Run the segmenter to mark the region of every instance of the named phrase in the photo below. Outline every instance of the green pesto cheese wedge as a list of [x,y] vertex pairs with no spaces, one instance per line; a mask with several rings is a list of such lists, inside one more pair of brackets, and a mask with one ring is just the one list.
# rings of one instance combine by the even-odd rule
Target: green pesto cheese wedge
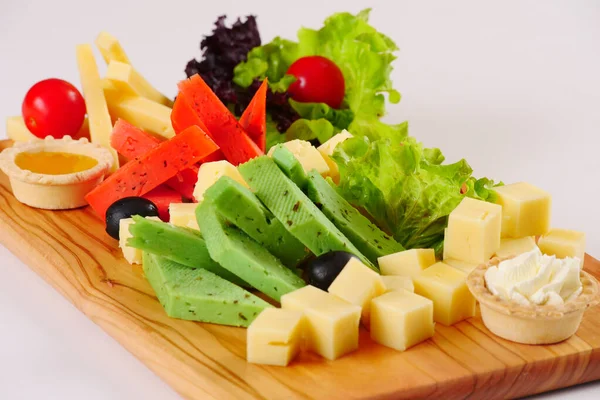
[[342,233],[346,235],[355,246],[372,262],[376,264],[379,257],[405,250],[401,245],[371,222],[341,196],[335,190],[316,170],[309,172],[307,190],[308,196],[317,206],[336,226]]
[[308,178],[304,168],[291,151],[287,148],[280,144],[276,146],[274,151],[271,156],[271,157],[284,174],[302,190],[305,190],[308,182]]
[[247,327],[264,309],[272,307],[270,304],[241,288],[202,268],[192,269],[162,257],[144,251],[143,256],[143,267],[146,277],[156,294],[167,315],[173,318],[241,327]]
[[281,296],[305,286],[305,282],[290,269],[286,267],[264,247],[237,228],[226,223],[210,202],[203,202],[196,210],[197,221],[206,239],[207,247],[212,258],[225,268],[255,288],[276,301],[280,301]]
[[279,220],[270,212],[250,190],[229,177],[223,176],[204,193],[204,201],[211,202],[218,213],[264,247],[275,256],[280,259],[283,264],[290,268],[294,268],[301,261],[310,254],[304,245],[286,230]]
[[317,256],[333,251],[346,251],[355,255],[364,263],[373,269],[378,270],[328,218],[322,213],[302,191],[298,186],[285,176],[272,159],[263,155],[237,167],[241,174],[257,196],[284,225],[289,232],[297,238]]
[[161,256],[190,268],[203,268],[229,281],[242,286],[248,286],[245,282],[221,266],[211,258],[205,242],[200,233],[194,230],[175,226],[159,221],[154,221],[138,216],[133,216],[134,223],[130,225],[129,231],[133,236],[127,240],[127,245],[153,254]]

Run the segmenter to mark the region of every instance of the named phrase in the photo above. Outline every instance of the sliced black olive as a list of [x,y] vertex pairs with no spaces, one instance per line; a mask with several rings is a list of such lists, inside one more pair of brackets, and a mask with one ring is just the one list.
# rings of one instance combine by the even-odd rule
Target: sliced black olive
[[331,284],[344,268],[350,259],[358,257],[348,252],[340,251],[333,251],[322,255],[308,261],[305,267],[306,278],[309,284],[323,290],[327,291]]
[[151,201],[141,197],[127,197],[114,202],[108,209],[106,213],[106,232],[115,239],[119,240],[120,221],[123,219],[130,218],[135,215],[139,215],[145,217],[158,216],[158,207]]

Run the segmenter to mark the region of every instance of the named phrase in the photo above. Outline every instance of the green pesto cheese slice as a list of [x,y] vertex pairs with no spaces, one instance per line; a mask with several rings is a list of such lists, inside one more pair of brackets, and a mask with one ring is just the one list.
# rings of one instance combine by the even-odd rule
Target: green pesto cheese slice
[[255,288],[276,301],[280,301],[281,296],[305,286],[305,282],[290,269],[286,267],[264,247],[237,228],[226,223],[210,202],[204,202],[195,210],[199,226],[205,237],[208,250],[212,258],[225,268]]
[[299,187],[286,177],[273,160],[268,157],[263,156],[254,159],[238,167],[241,174],[257,196],[284,225],[289,232],[297,238],[317,256],[333,251],[347,251],[357,256],[364,263],[373,269],[378,270],[352,243],[312,202],[302,191]]
[[341,196],[334,189],[316,170],[309,172],[307,190],[308,196],[317,206],[335,225],[342,233],[346,235],[355,246],[372,262],[376,264],[379,257],[405,250],[401,245],[371,222]]
[[190,268],[203,268],[229,281],[242,286],[248,286],[245,282],[221,266],[211,258],[205,242],[200,233],[194,230],[175,226],[159,221],[154,221],[138,216],[133,216],[134,223],[130,225],[129,231],[133,236],[127,240],[127,245],[153,254],[161,256]]
[[308,256],[309,252],[303,244],[287,231],[281,223],[260,201],[249,189],[227,176],[223,176],[204,193],[204,201],[211,202],[218,213],[264,247],[275,256],[280,259],[283,264],[290,268],[294,268],[301,261]]
[[287,148],[280,144],[276,146],[274,151],[271,156],[271,157],[284,174],[302,190],[305,190],[308,182],[308,178],[304,169],[304,168],[291,151]]
[[160,302],[168,316],[181,319],[241,327],[247,327],[264,309],[272,307],[270,304],[241,288],[202,268],[192,269],[162,257],[144,251],[143,256],[143,268],[147,279],[154,290]]

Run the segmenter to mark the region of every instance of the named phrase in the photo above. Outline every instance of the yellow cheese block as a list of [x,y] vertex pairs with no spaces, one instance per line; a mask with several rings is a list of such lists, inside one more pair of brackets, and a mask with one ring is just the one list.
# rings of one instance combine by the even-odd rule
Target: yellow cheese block
[[115,161],[113,165],[112,171],[116,170],[119,166],[119,159],[117,154],[110,144],[110,136],[113,128],[111,118],[104,95],[102,83],[93,53],[91,45],[86,44],[76,46],[76,53],[83,94],[85,101],[89,124],[90,136],[92,142],[104,146],[112,152]]
[[467,275],[463,272],[446,264],[439,262],[428,268],[420,275],[414,278],[415,293],[425,297],[433,301],[434,307],[434,320],[444,325],[449,326],[467,318],[474,316],[476,303],[475,299],[467,287],[466,280]]
[[[16,142],[27,142],[33,140],[42,140],[30,132],[27,127],[22,116],[15,116],[6,118],[6,133],[8,138]],[[75,139],[85,138],[89,139],[89,122],[86,116],[78,133],[72,138]]]
[[112,61],[118,61],[124,63],[130,64],[130,61],[119,41],[113,36],[106,32],[101,32],[97,37],[95,43],[107,65]]
[[292,310],[303,312],[305,316],[307,345],[308,349],[330,360],[334,360],[358,348],[359,324],[361,313],[360,307],[349,303],[331,294],[309,285],[281,297],[281,304],[283,309]]
[[104,90],[108,104],[108,109],[113,120],[116,120],[120,118],[141,129],[148,132],[153,133],[166,139],[169,139],[175,136],[170,117],[172,110],[171,108],[143,97],[135,97],[123,96],[112,83],[112,81],[105,79],[103,83]]
[[[302,166],[307,173],[312,170],[315,169],[322,175],[326,176],[330,171],[329,167],[321,154],[310,142],[296,139],[283,144],[283,146],[290,150]],[[268,152],[268,156],[271,156],[275,150],[275,146]]]
[[199,203],[171,203],[169,206],[170,223],[173,225],[183,227],[194,229],[199,231],[200,229],[196,218],[195,211]]
[[498,205],[465,197],[462,202],[450,213],[449,220],[444,243],[445,257],[475,263],[482,263],[487,262],[500,246],[502,215],[502,207]]
[[117,61],[111,60],[108,65],[106,76],[107,79],[111,80],[118,90],[127,95],[144,97],[161,104],[171,107],[173,106],[173,101],[159,92],[146,81],[130,64]]
[[352,136],[347,130],[343,130],[343,131],[335,135],[327,141],[319,146],[317,149],[321,154],[323,158],[327,164],[330,170],[328,174],[336,184],[339,183],[339,169],[336,162],[331,158],[336,148],[339,144],[352,137]]
[[572,230],[560,229],[553,228],[538,240],[538,246],[543,254],[554,255],[558,258],[575,257],[580,258],[582,267],[585,255],[586,237],[585,233]]
[[[132,236],[129,230],[130,225],[134,222],[132,218],[120,219],[119,232],[119,246],[121,249],[124,258],[131,264],[142,264],[142,250],[128,246],[127,244],[127,240],[132,237]],[[156,221],[160,221],[159,217],[146,217],[147,219]]]
[[384,293],[386,288],[379,274],[363,264],[362,262],[355,258],[351,258],[340,273],[332,283],[328,289],[330,293],[350,303],[361,307],[362,311],[361,321],[365,326],[369,327],[370,303],[372,299]]
[[378,258],[378,262],[382,275],[396,275],[413,277],[421,273],[422,271],[435,263],[435,251],[432,249],[411,249]]
[[496,252],[496,257],[509,257],[514,256],[528,252],[536,248],[536,244],[534,236],[528,236],[521,238],[516,239],[508,238],[502,238],[501,241],[500,248]]
[[410,292],[414,292],[414,285],[411,277],[404,276],[395,276],[392,275],[388,276],[381,276],[386,289],[386,292],[400,290],[406,290]]
[[400,351],[404,351],[409,348],[430,338],[434,335],[434,323],[433,316],[434,306],[432,301],[426,298],[405,290],[399,290],[387,293],[374,299],[371,305],[372,311],[370,333],[371,337],[374,341],[383,345]]
[[528,236],[538,236],[547,233],[550,228],[551,210],[551,198],[550,194],[526,182],[521,182],[494,188],[498,195],[498,204],[502,206],[502,212],[503,216],[502,225],[502,237],[518,238]]
[[198,174],[198,179],[193,193],[194,197],[197,201],[202,201],[205,191],[223,176],[227,176],[248,188],[247,184],[239,172],[238,169],[226,160],[222,160],[220,161],[205,163],[201,164]]
[[273,308],[268,308],[261,312],[248,328],[247,333],[247,361],[251,363],[281,366],[287,366],[295,357],[299,353],[304,329],[303,316],[302,312],[290,310]]
[[472,263],[454,259],[448,258],[447,258],[443,260],[443,263],[455,268],[463,272],[468,275],[469,274],[480,264],[474,263]]

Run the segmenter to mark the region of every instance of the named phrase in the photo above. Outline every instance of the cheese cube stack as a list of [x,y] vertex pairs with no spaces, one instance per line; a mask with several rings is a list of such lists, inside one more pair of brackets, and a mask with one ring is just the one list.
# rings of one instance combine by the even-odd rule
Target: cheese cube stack
[[516,239],[510,238],[505,238],[501,239],[500,248],[496,252],[496,257],[507,257],[516,256],[523,253],[528,252],[536,248],[536,244],[534,236],[528,236],[521,238]]
[[402,290],[405,290],[410,292],[414,292],[414,285],[412,280],[410,277],[402,276],[395,276],[389,275],[391,276],[381,276],[382,279],[385,286],[386,292]]
[[[296,157],[296,158],[303,168],[306,173],[314,169],[320,174],[325,176],[329,173],[330,169],[327,163],[321,154],[310,142],[297,139],[282,144]],[[268,152],[268,156],[272,156],[275,149],[275,146]]]
[[196,218],[195,211],[198,206],[198,203],[171,203],[169,206],[170,222],[172,225],[194,229],[199,231],[200,229]]
[[261,312],[248,328],[247,333],[247,361],[251,363],[281,366],[286,366],[293,360],[300,350],[303,333],[303,316],[301,312],[289,310],[273,308],[268,308]]
[[498,195],[498,204],[502,206],[502,237],[518,238],[529,236],[534,236],[546,234],[550,228],[551,206],[551,198],[550,194],[528,183],[522,182],[494,188]]
[[358,348],[359,324],[361,313],[361,307],[349,303],[331,294],[310,285],[284,295],[281,298],[282,309],[304,312],[307,344],[308,349],[330,360],[334,360]]
[[541,237],[538,242],[538,246],[543,254],[554,255],[558,258],[575,257],[580,258],[582,267],[584,262],[586,241],[585,233],[571,230],[561,229],[551,229],[548,233]]
[[334,182],[339,183],[339,169],[336,162],[331,158],[336,148],[339,144],[352,137],[352,136],[347,130],[343,130],[343,131],[335,135],[328,140],[316,149],[321,153],[321,154],[328,166],[330,171],[329,170],[328,176],[332,178]]
[[443,263],[448,265],[459,270],[468,275],[469,274],[480,264],[467,262],[450,258],[448,258],[443,260]]
[[227,161],[226,160],[204,163],[199,167],[198,178],[193,194],[197,202],[202,202],[205,191],[223,176],[227,176],[233,179],[247,188],[248,186],[237,168]]
[[486,263],[500,246],[502,215],[502,207],[498,205],[465,197],[460,204],[450,213],[444,244],[445,257],[473,263]]
[[356,258],[352,258],[344,267],[340,273],[328,288],[328,292],[350,303],[361,307],[362,311],[361,321],[365,326],[369,327],[370,305],[371,300],[385,292],[385,287],[382,278],[379,274],[368,267]]
[[374,299],[371,304],[372,310],[370,332],[371,338],[376,342],[388,347],[403,351],[433,336],[434,332],[434,323],[433,319],[434,305],[431,300],[405,290],[400,290],[387,293]]
[[[119,231],[119,246],[121,249],[124,258],[131,264],[142,264],[142,257],[143,251],[139,249],[131,247],[127,245],[127,240],[132,237],[132,235],[129,230],[130,225],[134,222],[132,218],[126,218],[120,220]],[[147,219],[156,221],[160,221],[159,217],[146,217]]]
[[476,309],[476,301],[467,286],[466,281],[467,275],[459,270],[441,262],[439,262],[428,268],[420,275],[414,278],[415,293],[432,300],[434,305],[434,320],[446,326],[450,326],[460,321],[475,315]]
[[411,277],[419,275],[422,271],[435,263],[435,253],[433,249],[411,249],[378,258],[378,262],[382,275],[395,275]]

